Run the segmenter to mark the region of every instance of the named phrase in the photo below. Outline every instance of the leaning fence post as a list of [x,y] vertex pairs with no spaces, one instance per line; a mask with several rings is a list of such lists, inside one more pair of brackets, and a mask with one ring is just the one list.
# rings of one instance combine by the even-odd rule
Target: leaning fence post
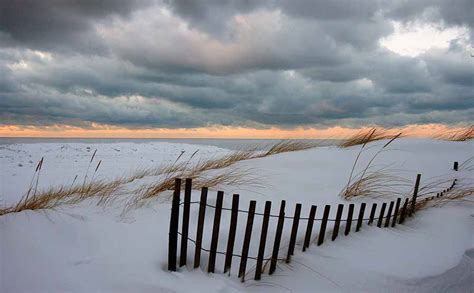
[[217,196],[215,212],[214,219],[212,237],[211,241],[211,245],[209,254],[208,271],[210,273],[214,273],[216,256],[217,249],[219,236],[220,222],[222,210],[224,192],[222,191],[218,191]]
[[295,209],[292,228],[291,233],[286,262],[287,263],[291,262],[290,261],[291,255],[295,254],[294,253],[294,249],[296,241],[297,234],[301,211],[301,204],[297,202]]
[[352,223],[353,212],[354,210],[354,204],[350,204],[349,207],[346,223],[345,232],[346,237],[350,232]]
[[419,185],[421,177],[421,174],[417,174],[414,190],[414,191],[412,199],[410,213],[409,211],[409,216],[412,216],[415,211],[416,201],[418,193]]
[[324,210],[323,217],[321,222],[320,231],[318,237],[318,241],[317,245],[320,246],[324,241],[326,231],[327,223],[330,211],[330,205],[326,205]]
[[381,208],[378,220],[377,227],[381,228],[384,214],[386,207],[386,203],[383,203]]
[[401,210],[399,224],[402,224],[405,220],[408,207],[408,202],[409,202],[408,198],[406,198],[403,206]]
[[202,187],[201,194],[199,209],[199,213],[198,217],[197,228],[196,238],[195,253],[194,268],[196,268],[200,266],[200,262],[202,243],[203,230],[204,226],[205,213],[206,209],[207,201],[208,188],[206,187]]
[[229,233],[227,245],[225,261],[224,272],[225,273],[230,270],[232,262],[232,258],[235,240],[236,230],[238,217],[239,195],[240,194],[234,194],[233,196],[232,203],[231,216],[229,229]]
[[177,251],[178,226],[179,224],[179,215],[180,195],[181,179],[177,178],[175,180],[174,192],[173,195],[171,213],[169,235],[168,260],[168,270],[172,271],[176,271]]
[[274,272],[276,268],[276,264],[278,260],[278,254],[281,240],[284,222],[285,212],[285,207],[286,203],[284,199],[281,202],[280,209],[276,231],[273,249],[269,272],[270,276]]
[[376,213],[377,203],[373,203],[370,214],[369,218],[368,225],[371,225],[373,223],[375,214]]
[[361,203],[359,213],[358,219],[356,227],[356,231],[357,233],[360,229],[362,225],[364,215],[365,211],[366,203]]
[[395,208],[392,222],[391,226],[394,227],[396,226],[396,223],[399,211],[401,200],[401,198],[397,198]]
[[185,192],[184,196],[183,217],[182,221],[181,242],[180,262],[180,266],[186,265],[187,261],[187,251],[188,235],[189,227],[190,205],[191,197],[192,183],[192,179],[188,177],[185,181]]
[[456,161],[455,160],[454,165],[453,167],[454,171],[458,171],[458,162]]
[[255,280],[260,280],[262,271],[263,261],[265,250],[267,234],[268,230],[269,218],[271,210],[271,201],[266,201],[265,206],[263,220],[262,224],[262,228],[259,247],[257,258],[256,268],[255,275]]
[[394,201],[391,201],[389,205],[388,212],[387,211],[387,216],[384,227],[389,227],[390,222],[391,218],[394,205]]
[[309,246],[311,240],[311,236],[314,222],[314,220],[317,208],[315,205],[312,205],[310,209],[309,218],[308,217],[307,227],[306,231],[305,236],[303,247],[303,251],[305,251]]
[[252,200],[249,205],[249,209],[246,227],[245,233],[242,250],[241,256],[241,260],[240,264],[238,277],[242,279],[241,280],[243,283],[245,279],[245,274],[249,249],[252,231],[255,212],[256,203],[257,202]]
[[340,224],[341,216],[342,218],[343,209],[344,205],[343,204],[339,204],[338,207],[336,214],[336,218],[334,224],[332,239],[333,242],[336,238],[337,238]]

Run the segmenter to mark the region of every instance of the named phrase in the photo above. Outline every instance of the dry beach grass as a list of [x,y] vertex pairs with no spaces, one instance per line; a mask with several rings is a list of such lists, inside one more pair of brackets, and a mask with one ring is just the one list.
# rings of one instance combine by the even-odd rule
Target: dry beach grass
[[205,186],[211,188],[221,185],[239,185],[243,184],[256,185],[256,180],[251,176],[252,170],[232,166],[240,161],[264,157],[286,152],[298,151],[316,147],[314,143],[297,140],[283,140],[269,147],[268,150],[258,151],[256,147],[249,150],[236,151],[220,157],[207,159],[200,159],[195,162],[191,161],[198,151],[194,152],[187,161],[180,160],[183,153],[177,157],[173,164],[151,168],[138,169],[130,174],[110,181],[96,180],[95,178],[102,161],[98,162],[92,175],[89,178],[89,170],[93,163],[97,150],[92,155],[82,183],[77,182],[77,176],[71,184],[51,187],[41,191],[37,189],[43,162],[42,158],[38,164],[27,193],[19,202],[12,206],[0,207],[0,215],[28,210],[54,209],[64,205],[76,204],[88,199],[97,199],[97,205],[105,206],[124,193],[122,189],[126,184],[149,176],[154,177],[154,182],[140,185],[131,191],[132,198],[125,202],[124,212],[142,206],[150,200],[158,197],[166,191],[171,190],[174,186],[174,178],[178,177],[185,178],[193,178],[195,189]]

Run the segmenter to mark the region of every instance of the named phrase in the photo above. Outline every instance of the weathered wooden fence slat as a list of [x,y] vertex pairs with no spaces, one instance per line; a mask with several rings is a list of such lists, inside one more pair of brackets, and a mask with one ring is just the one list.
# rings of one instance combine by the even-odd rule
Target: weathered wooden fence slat
[[304,243],[303,247],[303,251],[305,251],[307,247],[308,248],[310,244],[312,231],[315,217],[316,213],[317,207],[318,206],[312,205],[310,209],[309,218],[308,217],[307,227],[305,235]]
[[184,201],[183,210],[181,238],[180,264],[180,266],[186,265],[187,261],[187,250],[189,226],[190,206],[191,197],[192,183],[192,179],[188,177],[185,181],[185,186]]
[[181,179],[177,178],[175,180],[174,192],[173,195],[170,222],[169,236],[168,257],[168,270],[172,271],[176,271],[177,254],[178,236],[179,214],[180,197]]
[[237,223],[238,218],[239,198],[239,194],[234,194],[233,197],[232,201],[231,216],[229,229],[229,233],[226,252],[225,262],[224,269],[224,274],[225,272],[229,271],[230,274],[231,263],[232,265],[232,259],[236,233]]
[[403,206],[401,210],[400,217],[400,219],[399,224],[405,223],[404,222],[405,220],[408,207],[409,200],[410,199],[406,198]]
[[377,203],[373,203],[370,214],[369,218],[368,225],[371,225],[373,223],[375,214],[376,213]]
[[215,267],[216,254],[217,250],[219,236],[220,222],[222,212],[223,198],[224,194],[222,191],[218,191],[217,196],[213,227],[211,243],[210,251],[209,255],[208,270],[209,273],[214,273]]
[[386,207],[387,204],[385,203],[383,203],[381,207],[381,208],[378,220],[377,227],[381,228],[382,227],[382,223],[384,215],[384,214]]
[[255,212],[256,205],[256,201],[250,201],[247,221],[244,239],[241,256],[241,260],[240,264],[238,277],[241,278],[242,282],[244,282],[247,262],[252,231]]
[[345,232],[346,237],[350,232],[352,223],[352,219],[354,210],[354,204],[350,204],[349,207],[346,223]]
[[274,244],[273,248],[271,261],[270,265],[269,274],[273,274],[276,268],[276,265],[278,260],[278,256],[281,240],[284,223],[285,215],[285,207],[286,203],[285,200],[282,200],[280,206],[280,211],[279,213],[277,226],[275,236]]
[[363,220],[366,206],[366,203],[361,203],[359,211],[359,214],[357,223],[356,227],[356,231],[357,233],[360,229],[362,225]]
[[385,227],[389,227],[390,222],[393,208],[394,206],[394,201],[391,201],[389,205],[389,206],[386,219],[385,223]]
[[396,226],[397,219],[399,212],[401,200],[401,198],[397,198],[396,202],[395,207],[393,218],[391,226],[394,227]]
[[206,187],[202,187],[201,191],[201,195],[200,199],[198,217],[197,227],[196,238],[195,251],[194,268],[196,268],[200,266],[201,251],[202,245],[202,241],[204,225],[205,214],[206,210],[207,200],[208,188]]
[[298,229],[302,205],[298,202],[295,207],[295,211],[293,221],[290,239],[287,256],[286,261],[286,263],[289,263],[292,255],[294,254],[294,248],[295,246]]
[[333,232],[332,237],[332,241],[333,241],[337,238],[339,230],[341,218],[342,216],[344,206],[343,204],[339,204],[338,207],[336,214],[336,218],[334,224]]
[[320,246],[324,241],[326,230],[328,219],[330,211],[330,205],[326,205],[324,209],[323,217],[321,222],[320,231],[318,237],[318,241],[317,245]]
[[268,229],[269,220],[271,209],[271,201],[266,201],[265,206],[261,232],[260,241],[257,259],[255,275],[255,280],[260,280],[262,271],[263,261],[265,251],[266,241]]
[[412,198],[411,207],[409,212],[409,216],[412,216],[415,211],[416,202],[417,198],[418,192],[421,176],[421,174],[417,174],[414,190]]

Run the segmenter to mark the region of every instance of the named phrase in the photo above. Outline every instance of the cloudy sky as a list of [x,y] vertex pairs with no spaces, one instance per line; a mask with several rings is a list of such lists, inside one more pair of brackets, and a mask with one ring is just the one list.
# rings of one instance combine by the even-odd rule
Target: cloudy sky
[[300,1],[220,0],[195,1],[187,0],[114,0],[91,1],[65,0],[1,0],[0,5],[0,129],[75,129],[108,128],[128,130],[155,129],[205,129],[222,127],[232,129],[322,129],[330,127],[355,128],[376,124],[386,127],[435,123],[450,125],[468,124],[474,122],[474,7],[472,0],[434,1],[425,0],[403,1],[334,1],[304,0]]

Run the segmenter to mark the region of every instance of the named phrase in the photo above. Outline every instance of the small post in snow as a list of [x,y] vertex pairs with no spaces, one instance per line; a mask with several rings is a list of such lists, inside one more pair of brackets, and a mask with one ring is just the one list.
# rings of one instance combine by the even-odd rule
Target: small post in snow
[[455,160],[454,165],[453,167],[454,171],[458,171],[458,162],[456,161]]

